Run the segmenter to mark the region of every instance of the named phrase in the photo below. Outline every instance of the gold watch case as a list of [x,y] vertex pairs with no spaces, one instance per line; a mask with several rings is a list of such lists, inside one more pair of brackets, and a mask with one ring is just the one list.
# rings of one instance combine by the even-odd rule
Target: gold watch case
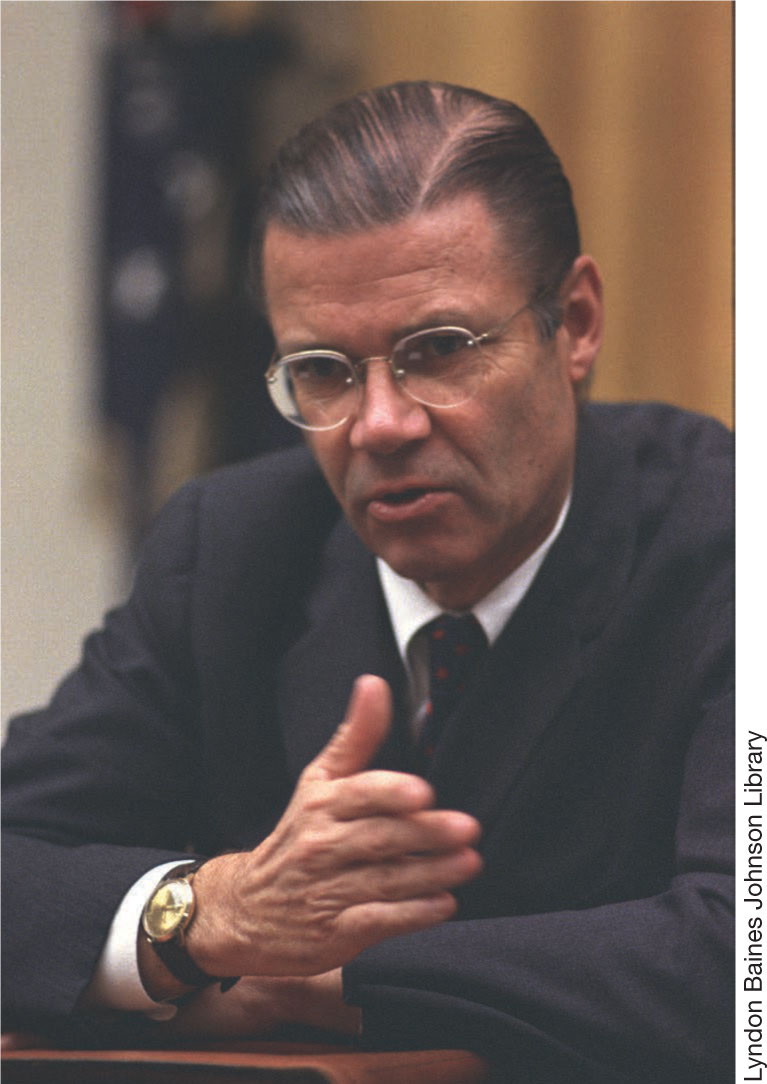
[[146,904],[142,916],[142,927],[151,941],[166,942],[175,939],[181,941],[183,933],[193,917],[195,898],[190,878],[177,876],[161,883],[152,894]]

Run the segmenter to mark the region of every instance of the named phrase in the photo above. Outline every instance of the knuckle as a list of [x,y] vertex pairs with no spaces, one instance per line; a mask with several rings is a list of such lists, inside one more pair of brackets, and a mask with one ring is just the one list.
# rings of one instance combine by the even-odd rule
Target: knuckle
[[315,876],[327,868],[332,862],[335,844],[324,832],[316,831],[304,834],[297,841],[294,848],[293,860],[299,868],[311,876]]
[[311,780],[304,783],[300,783],[296,793],[299,797],[300,807],[304,814],[311,815],[317,814],[324,810],[328,803],[328,785]]
[[433,788],[423,779],[417,776],[398,773],[389,773],[388,787],[392,796],[403,809],[417,810],[427,808],[432,805],[435,799]]
[[382,809],[394,811],[410,811],[425,808],[433,802],[433,790],[427,782],[419,777],[397,772],[382,770],[363,772],[347,781],[356,786],[359,797],[370,805],[376,805]]
[[377,867],[376,881],[378,894],[380,898],[386,901],[394,901],[401,898],[402,888],[402,877],[399,864],[387,863],[382,863]]
[[403,854],[405,849],[401,843],[392,837],[392,832],[375,832],[362,838],[357,841],[358,850],[357,855],[359,861],[367,865],[375,865],[393,860]]
[[383,816],[376,816],[357,822],[353,840],[353,852],[356,860],[365,864],[376,864],[403,854],[410,849],[411,834],[408,830],[391,818]]
[[345,898],[343,878],[334,878],[325,881],[316,880],[308,885],[304,898],[306,907],[311,918],[312,936],[320,940],[324,939],[332,933],[339,915],[343,910],[346,902]]

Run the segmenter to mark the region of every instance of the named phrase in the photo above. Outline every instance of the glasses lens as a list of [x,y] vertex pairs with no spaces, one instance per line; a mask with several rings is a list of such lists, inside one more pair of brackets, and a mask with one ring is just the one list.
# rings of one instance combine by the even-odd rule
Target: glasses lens
[[474,392],[482,363],[479,348],[473,336],[467,331],[457,328],[440,328],[417,333],[404,339],[394,350],[393,360],[402,382],[410,395],[426,404],[436,406],[456,406],[467,400]]
[[275,405],[287,419],[304,428],[319,429],[331,428],[341,423],[355,407],[356,384],[350,363],[341,356],[329,352],[297,355],[279,360],[269,379],[269,388]]

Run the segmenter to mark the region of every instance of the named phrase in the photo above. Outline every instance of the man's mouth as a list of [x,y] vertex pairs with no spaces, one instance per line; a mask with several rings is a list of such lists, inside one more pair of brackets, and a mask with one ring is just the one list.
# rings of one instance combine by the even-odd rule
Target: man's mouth
[[425,486],[413,486],[390,490],[380,489],[367,503],[367,511],[372,518],[385,523],[398,523],[434,514],[449,497],[449,491]]
[[419,498],[429,491],[424,488],[414,488],[416,487],[399,491],[381,494],[377,499],[394,506],[406,504]]

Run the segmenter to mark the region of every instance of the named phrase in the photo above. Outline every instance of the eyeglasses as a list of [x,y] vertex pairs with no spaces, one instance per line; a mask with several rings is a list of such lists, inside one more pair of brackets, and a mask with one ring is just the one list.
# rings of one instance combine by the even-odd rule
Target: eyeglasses
[[304,429],[315,431],[330,430],[345,423],[358,409],[366,376],[365,366],[376,360],[387,363],[397,384],[415,401],[437,409],[458,407],[475,395],[489,362],[482,348],[500,337],[514,320],[532,305],[529,301],[500,324],[483,334],[475,335],[465,328],[446,326],[423,330],[407,336],[397,342],[388,356],[374,356],[355,361],[340,352],[329,350],[305,350],[274,359],[266,374],[268,389],[275,406],[288,421]]

